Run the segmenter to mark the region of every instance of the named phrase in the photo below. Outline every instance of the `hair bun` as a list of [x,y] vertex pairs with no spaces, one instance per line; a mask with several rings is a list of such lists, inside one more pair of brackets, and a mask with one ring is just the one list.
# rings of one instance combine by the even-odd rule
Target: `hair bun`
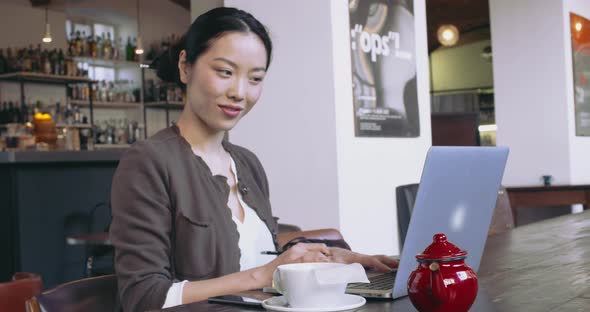
[[178,67],[179,55],[184,45],[185,36],[183,36],[169,48],[161,53],[152,63],[150,67],[155,69],[157,75],[162,81],[172,83],[177,83],[183,86],[184,84],[180,80],[179,71]]

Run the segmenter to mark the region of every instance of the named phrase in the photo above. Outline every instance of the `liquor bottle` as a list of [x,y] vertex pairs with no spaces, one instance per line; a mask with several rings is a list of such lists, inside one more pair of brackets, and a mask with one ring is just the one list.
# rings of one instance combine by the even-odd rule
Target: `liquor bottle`
[[33,71],[36,72],[41,72],[42,70],[41,65],[42,67],[41,58],[41,53],[42,49],[41,48],[41,44],[38,44],[36,49],[34,52]]
[[112,43],[110,35],[110,32],[107,32],[106,40],[105,41],[103,45],[103,57],[106,59],[112,59]]
[[25,50],[27,49],[20,49],[17,54],[15,58],[15,71],[24,71],[24,66]]
[[78,31],[76,31],[75,46],[74,44],[75,48],[74,51],[73,56],[80,56],[82,55],[83,45],[82,39],[80,37],[80,32]]
[[135,53],[135,51],[137,47],[137,38],[135,38],[133,39],[132,52],[132,61],[139,61],[139,55]]
[[74,123],[77,124],[81,123],[81,114],[79,106],[75,105],[74,106]]
[[66,52],[67,53],[67,57],[70,58],[74,56],[75,48],[75,39],[73,29],[68,40],[68,48]]
[[11,122],[18,123],[22,123],[23,119],[23,117],[21,109],[17,102],[16,104],[15,102],[14,112],[12,118],[13,121]]
[[126,61],[133,61],[134,57],[134,48],[132,45],[131,41],[131,37],[128,37],[128,39],[126,47]]
[[29,49],[27,50],[28,58],[29,56],[30,66],[28,71],[33,72],[34,72],[34,68],[33,67],[35,58],[35,54],[32,43],[30,46],[29,44]]
[[85,57],[89,56],[89,52],[87,49],[87,42],[86,44],[87,37],[84,30],[83,32],[82,30],[82,35],[80,39],[81,43],[81,50],[79,56]]
[[50,56],[50,61],[52,70],[52,74],[57,75],[59,75],[60,70],[59,66],[58,53],[56,49],[55,49],[51,51]]
[[2,107],[0,110],[0,125],[2,125],[6,123],[7,117],[7,112],[8,108],[7,107],[7,103],[5,102],[3,102]]
[[47,74],[51,74],[52,70],[51,66],[51,62],[49,53],[47,49],[46,48],[43,52],[42,58],[43,60],[43,73]]
[[94,42],[92,34],[89,34],[88,37],[85,38],[86,42],[85,43],[86,49],[85,47],[87,57],[96,57],[93,52],[93,46]]
[[8,62],[4,55],[3,50],[4,49],[0,49],[0,74],[3,74],[8,72]]
[[59,71],[58,72],[59,75],[64,75],[66,74],[66,70],[65,59],[62,49],[60,49],[58,55],[58,59],[57,59]]
[[103,56],[103,52],[104,52],[103,48],[104,42],[103,38],[99,36],[96,37],[97,54],[96,58],[102,58]]
[[25,47],[25,49],[23,49],[22,60],[22,71],[27,72],[31,72],[32,70],[32,59],[33,55],[32,50],[32,45],[31,47],[28,51]]
[[9,47],[6,52],[7,70],[8,73],[13,72],[16,70],[15,67],[15,61],[14,56],[12,52],[12,49]]
[[16,112],[14,108],[14,105],[11,100],[9,103],[8,101],[8,110],[6,116],[6,123],[18,122],[17,119]]
[[120,37],[116,39],[116,42],[113,46],[113,60],[118,60],[120,59],[120,55],[121,43],[122,41]]

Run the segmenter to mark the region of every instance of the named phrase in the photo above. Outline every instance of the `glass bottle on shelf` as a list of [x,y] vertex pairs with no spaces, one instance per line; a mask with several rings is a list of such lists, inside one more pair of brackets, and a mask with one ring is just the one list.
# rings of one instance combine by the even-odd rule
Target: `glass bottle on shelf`
[[95,43],[96,41],[96,57],[98,58],[102,58],[103,56],[103,42],[102,37],[97,35],[96,38]]
[[42,65],[41,58],[42,50],[41,44],[38,44],[38,45],[35,51],[35,60],[37,63],[37,72],[42,72]]
[[27,67],[28,65],[27,71],[30,72],[34,72],[33,64],[35,59],[35,54],[32,43],[30,46],[29,44],[29,48],[26,53],[27,55],[28,62]]
[[99,94],[97,98],[98,101],[107,101],[107,85],[105,80],[102,80],[100,83],[99,90]]
[[61,75],[65,75],[66,71],[65,64],[65,59],[62,48],[61,50],[60,48],[59,51],[57,58],[58,67],[59,69],[58,74]]
[[0,74],[3,74],[8,72],[8,61],[6,57],[4,56],[3,49],[0,49]]
[[67,48],[66,52],[68,57],[72,57],[74,53],[75,47],[75,34],[73,30],[73,28],[70,34],[68,39],[67,37]]
[[97,56],[94,54],[94,50],[93,47],[95,43],[93,39],[93,37],[91,33],[85,38],[85,46],[86,56],[94,58]]
[[138,62],[139,60],[139,55],[135,53],[135,51],[137,47],[137,38],[135,38],[133,39],[132,52],[132,61]]
[[81,122],[81,114],[80,109],[78,105],[74,105],[73,110],[73,115],[74,123],[76,124],[80,124]]
[[2,107],[0,111],[0,125],[6,124],[8,119],[8,105],[6,101],[4,101],[2,105]]
[[119,60],[120,58],[120,50],[122,46],[121,47],[121,43],[122,41],[120,37],[116,39],[116,42],[113,47],[113,60]]
[[115,101],[115,86],[113,82],[111,81],[108,82],[107,91],[107,100],[108,102],[112,102]]
[[47,74],[51,74],[51,62],[48,50],[46,48],[43,52],[42,58],[43,60],[43,73]]
[[15,119],[16,111],[15,113],[14,105],[12,101],[9,101],[8,106],[8,108],[6,114],[6,123],[12,123],[17,122],[13,119]]
[[128,37],[126,48],[126,61],[133,61],[134,57],[134,48],[131,42],[131,37]]
[[15,60],[12,51],[13,50],[9,47],[8,46],[6,53],[6,57],[7,67],[6,72],[11,72],[15,71]]
[[32,55],[31,57],[26,49],[23,49],[22,52],[21,57],[20,55],[19,59],[22,60],[22,66],[21,64],[22,71],[26,72],[30,72],[31,70],[32,65],[31,60]]
[[[112,59],[112,44],[110,36],[110,32],[107,32],[106,35],[106,40],[104,41],[103,48],[103,57],[106,59]],[[104,32],[103,35],[104,37]]]
[[71,105],[70,101],[67,101],[66,106],[64,113],[64,119],[67,125],[68,124],[73,124],[74,122],[74,116],[73,109]]
[[52,50],[50,56],[50,60],[51,64],[52,72],[54,75],[58,75],[60,74],[59,61],[58,57],[59,58],[58,54],[57,49],[53,49],[55,50]]
[[73,55],[76,56],[82,56],[83,46],[83,42],[80,36],[80,31],[76,31],[75,46],[74,52]]
[[64,118],[63,109],[61,106],[60,102],[56,102],[54,109],[54,119],[56,124],[61,124],[64,122]]

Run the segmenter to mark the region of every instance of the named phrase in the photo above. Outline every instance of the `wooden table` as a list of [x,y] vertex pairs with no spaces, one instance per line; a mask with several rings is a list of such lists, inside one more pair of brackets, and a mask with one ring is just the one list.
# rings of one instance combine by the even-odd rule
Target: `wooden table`
[[[552,219],[520,227],[488,238],[479,272],[480,290],[471,311],[525,311],[530,312],[543,311],[558,311],[562,312],[579,311],[590,311],[590,210],[585,212]],[[396,300],[368,300],[367,304],[357,311],[364,312],[391,311],[416,311],[407,297]],[[205,302],[199,302],[162,310],[167,312],[178,311],[186,312],[209,311],[254,311],[250,309],[227,305],[209,304]]]
[[563,185],[559,186],[549,186],[527,187],[506,187],[508,193],[515,226],[518,226],[517,219],[517,212],[518,208],[525,207],[561,206],[567,205],[580,204],[584,204],[584,210],[588,209],[590,202],[590,185]]

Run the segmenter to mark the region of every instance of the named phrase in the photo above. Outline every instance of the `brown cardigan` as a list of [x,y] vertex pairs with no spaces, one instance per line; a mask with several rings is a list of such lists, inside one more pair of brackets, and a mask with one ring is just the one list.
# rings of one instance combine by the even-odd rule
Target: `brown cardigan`
[[[224,176],[214,176],[202,158],[195,156],[186,140],[181,136],[177,127],[173,126],[159,132],[147,140],[135,144],[123,155],[113,179],[111,201],[113,218],[109,234],[115,248],[115,268],[118,280],[119,298],[124,311],[142,311],[161,308],[164,303],[167,292],[174,281],[208,279],[239,271],[240,251],[238,245],[239,234],[227,205],[229,187]],[[238,175],[238,188],[247,204],[253,208],[270,229],[276,245],[277,222],[272,217],[269,196],[268,184],[264,170],[256,156],[246,149],[224,141],[223,146],[230,153],[236,164]]]

